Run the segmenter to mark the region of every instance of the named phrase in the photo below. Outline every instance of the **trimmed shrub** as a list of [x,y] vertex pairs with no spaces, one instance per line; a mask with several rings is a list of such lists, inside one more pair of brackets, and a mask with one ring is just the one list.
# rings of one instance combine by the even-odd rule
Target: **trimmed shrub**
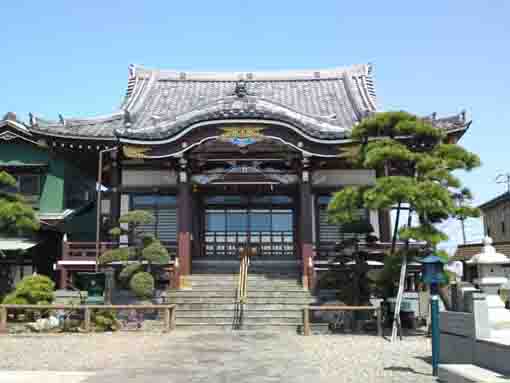
[[154,278],[150,273],[146,272],[139,272],[132,277],[130,281],[130,289],[135,293],[137,297],[142,298],[149,298],[153,296],[155,285]]
[[115,312],[111,310],[98,310],[92,312],[91,319],[96,331],[100,332],[111,331],[116,331],[120,329],[120,323],[117,319]]
[[102,254],[99,258],[99,263],[102,265],[108,264],[112,262],[121,262],[130,260],[134,258],[135,252],[133,248],[125,247],[109,250]]
[[51,304],[54,299],[54,294],[55,284],[49,277],[42,275],[34,275],[23,278],[16,286],[15,291],[5,297],[3,304]]
[[119,223],[123,224],[127,223],[128,224],[132,224],[136,226],[148,224],[152,223],[155,219],[153,215],[149,212],[142,210],[133,210],[127,213],[126,213],[119,218]]
[[16,296],[15,292],[14,292],[5,296],[5,297],[2,302],[3,304],[7,304],[22,305],[29,304],[29,302],[23,297]]
[[168,252],[164,246],[162,245],[160,241],[156,240],[142,250],[142,258],[147,261],[151,263],[158,264],[167,264],[170,259]]
[[131,264],[126,266],[119,274],[119,278],[122,282],[127,283],[131,278],[134,274],[143,268],[143,265],[139,263],[134,263],[136,264]]

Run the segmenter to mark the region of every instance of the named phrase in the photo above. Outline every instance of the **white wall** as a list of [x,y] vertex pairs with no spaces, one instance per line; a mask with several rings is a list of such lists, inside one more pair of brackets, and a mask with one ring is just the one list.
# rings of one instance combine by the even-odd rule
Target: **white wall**
[[376,175],[375,170],[367,169],[354,169],[352,170],[317,170],[312,173],[312,184],[315,186],[342,186],[371,185],[375,183]]
[[122,169],[122,185],[129,187],[143,186],[147,187],[154,186],[171,186],[177,184],[177,173],[172,170],[140,170]]

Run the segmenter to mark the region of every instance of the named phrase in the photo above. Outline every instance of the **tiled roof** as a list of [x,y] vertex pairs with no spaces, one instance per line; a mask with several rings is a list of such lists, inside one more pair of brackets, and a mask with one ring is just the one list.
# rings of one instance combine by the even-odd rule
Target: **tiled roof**
[[452,116],[437,118],[435,113],[429,116],[424,117],[425,120],[430,122],[436,127],[445,130],[450,133],[457,131],[464,131],[470,127],[471,121],[466,120],[466,114],[464,110],[458,114]]
[[30,131],[44,135],[59,136],[79,138],[88,138],[92,137],[96,139],[106,139],[111,140],[115,138],[114,131],[124,126],[124,112],[120,111],[109,115],[84,119],[80,119],[72,118],[68,119],[61,117],[59,121],[46,120],[36,116],[31,116],[31,124]]
[[17,119],[16,114],[12,112],[7,112],[3,118],[4,119],[0,119],[0,128],[7,126],[24,133],[29,135],[29,130],[27,126]]
[[510,192],[506,192],[502,194],[479,206],[480,209],[484,210],[489,208],[494,207],[501,203],[506,202],[510,200]]
[[[353,126],[366,116],[377,111],[371,65],[364,64],[335,69],[285,72],[254,72],[208,73],[157,70],[131,66],[126,97],[118,111],[109,115],[86,119],[60,117],[58,121],[49,121],[31,115],[30,130],[43,135],[114,140],[118,136],[149,140],[168,137],[192,124],[213,119],[267,119],[289,123],[310,136],[327,140],[347,137]],[[465,119],[465,113],[450,117],[436,119],[434,115],[427,117],[433,124],[451,132],[465,130],[469,125]]]
[[[472,258],[476,254],[481,252],[483,247],[483,243],[478,243],[474,244],[459,245],[454,255],[450,260],[455,261],[455,260],[466,261]],[[501,242],[497,243],[492,243],[497,252],[504,254],[510,257],[510,242]]]
[[320,138],[335,138],[344,137],[356,122],[376,109],[370,65],[357,65],[352,67],[339,69],[295,72],[247,73],[194,73],[153,70],[142,68],[134,68],[131,81],[134,85],[129,88],[124,106],[134,118],[130,130],[121,132],[121,135],[150,139],[156,139],[171,135],[188,125],[198,122],[214,119],[237,118],[257,118],[274,119],[295,124],[307,133]]
[[[376,101],[370,65],[356,65],[351,67],[325,70],[285,72],[221,73],[178,72],[131,67],[127,94],[120,111],[111,115],[92,119],[69,119],[61,116],[60,121],[47,121],[36,117],[32,119],[33,131],[54,135],[65,135],[79,137],[113,137],[117,128],[121,132],[124,125],[124,111],[128,112],[131,125],[128,133],[147,138],[158,138],[163,135],[170,134],[195,121],[217,117],[226,118],[276,118],[299,125],[309,134],[317,137],[332,138],[343,137],[360,119],[376,110]],[[246,96],[237,93],[241,83]]]

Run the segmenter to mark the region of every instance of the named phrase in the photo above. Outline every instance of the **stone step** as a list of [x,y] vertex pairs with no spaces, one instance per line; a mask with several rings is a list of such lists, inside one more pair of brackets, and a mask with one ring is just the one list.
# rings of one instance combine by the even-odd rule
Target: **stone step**
[[501,383],[510,381],[510,377],[502,375],[493,371],[471,364],[440,364],[438,370],[438,378],[440,382],[457,383]]
[[[197,275],[196,274],[188,278],[192,281],[216,281],[237,282],[240,277],[236,274],[229,275],[231,274],[223,275],[225,274],[211,275],[209,274]],[[270,275],[260,275],[248,275],[248,280],[251,281],[296,281],[300,280],[300,275],[282,275],[278,274]]]
[[[290,297],[252,297],[248,296],[247,303],[262,304],[299,304],[306,305],[316,301],[312,298]],[[165,303],[172,304],[182,304],[205,303],[212,303],[210,304],[219,303],[235,303],[235,298],[217,297],[171,297],[167,299],[164,299]]]
[[[242,324],[241,330],[253,331],[268,330],[273,330],[276,332],[280,333],[283,331],[287,331],[293,333],[297,333],[300,324],[278,323],[273,323],[269,324],[265,323],[258,323],[256,324]],[[192,329],[195,331],[199,330],[203,330],[207,332],[214,330],[233,331],[233,326],[234,327],[232,322],[218,323],[211,324],[209,323],[178,323],[175,325],[181,329]]]
[[[177,305],[177,310],[233,310],[236,308],[236,304],[232,302],[226,303],[195,302],[193,303],[181,303]],[[264,310],[268,311],[275,310],[302,310],[307,305],[303,304],[282,303],[278,304],[272,303],[268,304],[268,303],[257,304],[248,302],[250,303],[245,304],[245,310]]]
[[[303,324],[301,319],[292,317],[288,318],[282,317],[275,318],[271,317],[249,317],[243,316],[243,323],[248,325],[255,324],[253,325],[268,324],[268,325],[275,324],[277,325],[286,324],[298,326]],[[186,317],[176,318],[176,325],[187,323],[185,324],[199,324],[203,323],[212,324],[226,324],[234,322],[234,316],[229,316],[227,317],[211,317],[207,318],[199,317]]]
[[[191,285],[191,287],[186,289],[176,290],[167,290],[168,293],[173,293],[174,291],[185,292],[189,292],[193,291],[198,292],[217,291],[226,292],[235,292],[237,289],[237,285]],[[248,284],[248,290],[251,291],[303,291],[307,292],[308,290],[304,289],[301,285],[296,284],[282,285],[256,285]]]
[[[257,283],[265,283],[269,282],[274,283],[287,283],[291,282],[298,283],[301,281],[301,278],[289,277],[277,277],[273,278],[263,277],[258,278],[256,277],[248,277],[248,282]],[[205,278],[188,278],[193,283],[235,283],[239,282],[239,277],[228,277],[222,278],[224,277],[212,278],[209,277]]]
[[[253,274],[261,274],[258,272],[262,271],[268,274],[282,274],[297,275],[302,272],[301,267],[289,266],[285,265],[285,266],[269,264],[263,265],[254,265],[252,263],[248,269],[248,273],[253,272]],[[236,265],[203,265],[199,267],[195,266],[192,270],[191,276],[207,274],[211,274],[212,275],[221,273],[221,269],[225,271],[224,274],[238,274],[240,269],[238,264]]]
[[[301,273],[300,271],[293,269],[281,269],[272,267],[268,267],[267,269],[263,270],[260,268],[252,269],[248,269],[248,276],[259,278],[261,277],[268,276],[278,275],[298,277]],[[213,277],[218,275],[239,276],[239,268],[236,269],[216,268],[210,272],[207,268],[204,267],[203,270],[196,270],[190,274],[191,278],[207,276]],[[225,272],[221,272],[222,269]]]
[[[260,280],[248,279],[248,285],[261,286],[302,286],[300,282],[296,279],[282,280]],[[233,281],[225,280],[191,280],[190,283],[191,286],[202,286],[206,287],[223,286],[227,286],[236,287],[240,281],[236,280],[231,280]]]
[[[215,290],[201,291],[191,290],[187,291],[167,292],[165,295],[166,299],[177,298],[199,298],[203,297],[220,298],[220,297],[227,298],[236,298],[236,292],[229,290]],[[248,298],[271,297],[279,298],[280,297],[308,298],[312,298],[309,292],[302,290],[289,290],[259,289],[251,291],[248,288]]]
[[[277,288],[282,287],[282,288],[289,287],[298,287],[303,288],[301,283],[295,280],[283,281],[261,281],[247,280],[248,286],[259,287],[261,288],[266,287],[273,287]],[[217,287],[220,288],[237,288],[238,281],[216,281],[212,280],[210,281],[191,281],[190,288],[199,287],[209,288],[213,289]]]
[[[302,320],[303,310],[248,310],[245,309],[243,314],[245,318],[294,318],[298,320]],[[234,317],[236,310],[182,310],[178,309],[176,313],[177,319],[188,318],[221,318],[225,317],[230,318]]]
[[[256,283],[248,282],[247,286],[251,290],[272,290],[305,290],[301,284],[295,283],[284,283],[280,284],[274,283]],[[238,288],[237,284],[217,284],[213,283],[209,284],[200,284],[192,283],[190,287],[186,289],[182,289],[182,291],[197,290],[197,291],[212,290],[227,290],[234,291]]]

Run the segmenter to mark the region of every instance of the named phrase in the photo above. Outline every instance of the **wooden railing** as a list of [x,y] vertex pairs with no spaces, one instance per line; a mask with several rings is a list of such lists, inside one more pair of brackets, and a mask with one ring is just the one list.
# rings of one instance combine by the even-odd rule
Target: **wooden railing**
[[168,332],[172,331],[175,327],[176,321],[176,305],[0,305],[0,333],[7,333],[8,310],[26,310],[42,312],[43,311],[65,310],[74,311],[83,311],[84,315],[83,326],[83,330],[87,332],[91,331],[91,314],[93,310],[111,310],[115,311],[122,310],[133,310],[137,311],[154,310],[159,310],[163,311],[163,320],[164,324],[163,331]]
[[338,249],[338,246],[334,243],[329,243],[325,244],[323,243],[319,243],[321,244],[316,244],[314,248],[315,255],[314,260],[321,261],[325,261],[333,259],[341,255],[341,253]]
[[[108,250],[113,249],[119,246],[119,243],[115,242],[99,242],[99,254],[97,254],[96,246],[96,242],[81,242],[63,241],[63,259],[67,260],[88,258],[95,260],[97,255],[101,255]],[[162,243],[169,252],[171,254],[177,254],[177,242],[162,241]],[[131,243],[127,244],[121,243],[121,246],[127,245],[129,246],[134,245]]]
[[382,310],[380,307],[368,306],[345,306],[327,305],[322,306],[308,306],[303,309],[303,335],[307,336],[311,334],[310,317],[310,312],[313,311],[374,311],[376,314],[377,328],[377,332],[378,336],[383,336],[382,323]]
[[230,256],[234,257],[238,255],[239,251],[247,246],[257,247],[257,256],[293,256],[295,252],[294,237],[292,232],[283,231],[263,232],[253,232],[247,233],[246,231],[240,232],[207,231],[204,236],[204,240],[202,246],[202,254],[205,256]]
[[[89,258],[95,260],[97,254],[96,243],[94,242],[73,242],[63,241],[63,251],[62,258],[66,260],[79,259]],[[118,244],[114,242],[100,242],[99,247],[99,256],[105,252],[118,246]]]

